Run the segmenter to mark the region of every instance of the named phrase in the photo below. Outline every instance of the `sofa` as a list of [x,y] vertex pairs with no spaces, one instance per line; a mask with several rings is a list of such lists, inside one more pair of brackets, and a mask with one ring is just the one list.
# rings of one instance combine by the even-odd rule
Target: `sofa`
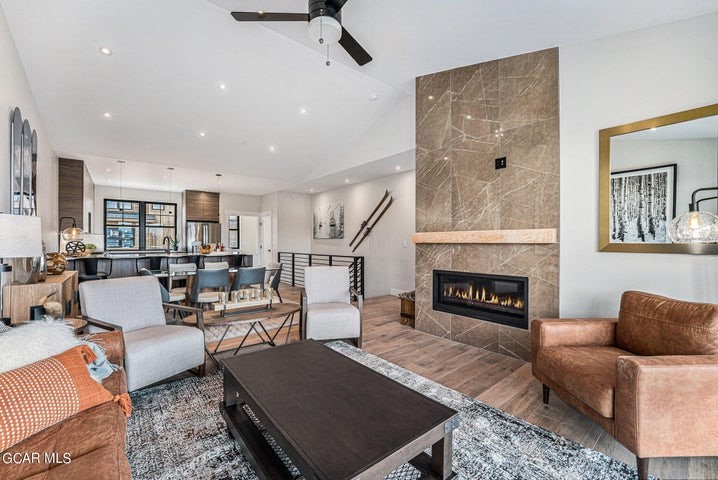
[[718,305],[680,301],[643,292],[629,291],[622,295],[618,319],[544,319],[531,322],[533,375],[543,383],[543,403],[549,403],[550,391],[554,391],[566,402],[590,418],[636,455],[639,479],[647,479],[650,457],[718,456]]
[[[125,453],[127,420],[119,404],[113,400],[81,412],[34,435],[0,453],[0,479],[6,480],[27,479],[59,480],[80,479],[127,480],[131,479],[130,467]],[[111,332],[92,335],[90,340],[101,345],[111,363],[122,366],[124,355],[124,343],[122,332]],[[115,396],[127,392],[125,372],[122,367],[102,382],[103,387]]]

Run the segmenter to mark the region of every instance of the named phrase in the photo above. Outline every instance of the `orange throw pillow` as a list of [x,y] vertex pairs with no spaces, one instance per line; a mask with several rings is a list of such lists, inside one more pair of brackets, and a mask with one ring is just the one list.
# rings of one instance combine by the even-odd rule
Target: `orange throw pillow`
[[86,365],[94,361],[96,354],[86,345],[81,345],[49,358],[0,374],[0,453],[5,450],[40,431],[82,411],[109,401],[117,401],[127,417],[131,412],[131,402],[127,393],[114,396],[100,384],[91,378]]

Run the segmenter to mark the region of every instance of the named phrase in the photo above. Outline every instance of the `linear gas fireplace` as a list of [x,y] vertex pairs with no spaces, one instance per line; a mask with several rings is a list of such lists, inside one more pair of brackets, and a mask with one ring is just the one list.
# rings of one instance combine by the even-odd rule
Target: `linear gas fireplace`
[[505,276],[476,273],[433,270],[433,309],[519,328],[528,329],[528,277]]

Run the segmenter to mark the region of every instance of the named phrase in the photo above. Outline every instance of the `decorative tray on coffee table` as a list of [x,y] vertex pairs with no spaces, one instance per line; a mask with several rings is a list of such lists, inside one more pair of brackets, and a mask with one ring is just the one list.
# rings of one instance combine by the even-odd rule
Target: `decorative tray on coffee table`
[[213,310],[215,311],[219,311],[221,316],[239,315],[253,311],[268,309],[272,308],[273,297],[271,296],[268,298],[253,299],[245,300],[241,300],[237,302],[231,302],[223,303],[217,302],[212,304]]

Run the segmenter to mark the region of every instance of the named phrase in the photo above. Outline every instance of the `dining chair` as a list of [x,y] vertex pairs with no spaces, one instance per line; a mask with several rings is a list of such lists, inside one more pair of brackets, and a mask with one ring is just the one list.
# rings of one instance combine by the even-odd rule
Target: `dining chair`
[[[184,290],[178,292],[168,291],[160,281],[160,288],[163,303],[168,304],[183,305],[186,299],[186,294]],[[150,276],[154,277],[154,274],[149,270],[145,268],[141,268],[139,272],[141,276]],[[172,309],[173,317],[175,319],[179,310]],[[179,311],[180,318],[184,318],[184,312]],[[165,311],[168,312],[170,309],[166,307]]]
[[225,261],[221,262],[205,262],[203,268],[209,270],[214,270],[229,269],[229,263]]
[[284,303],[283,302],[281,295],[278,289],[281,281],[281,276],[283,265],[282,263],[279,263],[277,268],[271,277],[269,284],[272,291],[274,291],[279,299],[280,303]]
[[242,268],[238,268],[232,285],[231,290],[234,291],[244,288],[256,285],[260,287],[264,290],[266,267],[260,267],[250,268],[244,267]]
[[[210,303],[215,303],[219,301],[219,291],[227,291],[229,283],[229,268],[219,269],[206,269],[198,269],[191,287],[190,294],[190,300],[193,305],[201,307]],[[203,292],[204,289],[214,289],[215,291],[207,291]]]
[[173,287],[174,282],[181,281],[188,281],[187,275],[177,275],[178,272],[196,273],[197,269],[197,265],[194,263],[177,263],[175,264],[170,264],[168,270],[168,288],[170,292],[181,293],[186,294],[187,287]]

